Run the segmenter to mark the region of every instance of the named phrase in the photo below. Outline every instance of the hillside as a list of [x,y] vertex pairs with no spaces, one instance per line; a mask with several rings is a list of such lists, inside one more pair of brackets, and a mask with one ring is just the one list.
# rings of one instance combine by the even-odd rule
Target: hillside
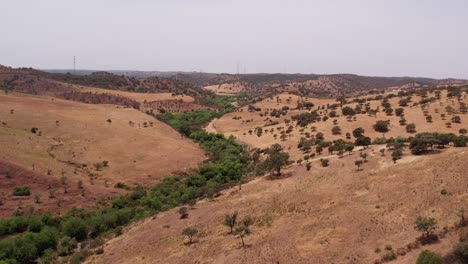
[[[386,254],[384,244],[391,244],[395,252],[399,252],[397,260],[390,263],[413,263],[422,249],[428,248],[446,256],[450,254],[458,238],[458,231],[451,231],[458,220],[454,212],[466,204],[467,169],[463,164],[468,157],[466,149],[448,149],[439,154],[427,156],[406,156],[396,164],[392,163],[388,156],[381,156],[376,147],[363,151],[370,156],[362,171],[356,171],[354,161],[358,158],[359,152],[340,158],[332,158],[329,167],[323,169],[317,159],[312,162],[312,170],[307,172],[304,165],[294,166],[286,170],[290,177],[273,181],[263,177],[246,184],[239,190],[235,188],[224,191],[222,195],[212,201],[204,200],[189,210],[187,219],[180,219],[177,208],[130,226],[122,235],[107,242],[104,248],[104,254],[91,257],[88,263],[375,263]],[[437,232],[442,232],[446,226],[449,230],[437,244],[408,249],[420,234],[414,228],[414,220],[421,215],[435,217],[439,222]],[[223,225],[224,215],[238,210],[239,217],[252,216],[254,220],[251,235],[245,238],[247,246],[242,248],[239,238],[228,234],[229,228]],[[193,244],[186,246],[187,239],[181,234],[183,229],[192,226],[200,230]],[[451,195],[441,195],[441,189],[447,189]],[[375,248],[380,248],[383,252],[375,253]]]
[[[135,184],[150,186],[160,181],[162,177],[190,170],[195,167],[205,159],[204,153],[194,142],[183,138],[173,129],[152,117],[132,108],[125,108],[114,105],[104,105],[86,104],[47,97],[32,96],[21,94],[10,93],[0,95],[0,157],[1,161],[12,163],[27,170],[32,170],[40,176],[39,183],[46,178],[57,181],[64,175],[68,178],[72,190],[76,190],[77,181],[82,180],[86,191],[113,196],[121,192],[113,186],[120,182],[131,187]],[[8,199],[15,199],[11,195],[11,184],[1,186],[1,192],[8,194]],[[15,207],[9,206],[3,209],[3,216],[11,214]],[[47,189],[42,188],[45,184],[41,184],[43,197],[47,197]],[[23,202],[25,206],[33,200],[33,196]],[[78,200],[72,205],[85,205]],[[2,174],[2,182],[8,181]],[[16,181],[14,175],[11,180]],[[35,193],[36,188],[31,186]]]
[[[423,94],[424,98],[417,94],[409,94],[412,100],[405,106],[399,106],[400,100],[409,96],[398,96],[394,93],[380,95],[381,100],[374,100],[375,96],[348,99],[347,103],[341,106],[335,99],[322,99],[303,97],[284,93],[274,97],[265,99],[250,106],[246,106],[211,122],[207,130],[211,132],[218,132],[234,136],[240,141],[254,148],[266,148],[275,143],[281,144],[290,154],[293,160],[301,159],[306,155],[317,155],[316,146],[311,146],[309,151],[302,150],[297,147],[301,140],[315,141],[317,133],[321,133],[326,141],[342,140],[353,143],[356,139],[352,131],[360,127],[364,130],[363,134],[373,141],[380,137],[390,138],[395,137],[410,137],[417,133],[434,131],[458,134],[461,128],[466,130],[468,121],[466,117],[468,99],[466,93],[462,93],[459,100],[454,96],[447,98],[447,90],[441,90],[439,99],[420,104],[424,99],[436,97],[435,92]],[[384,120],[389,122],[389,131],[384,133],[378,132],[373,127],[378,120]],[[386,96],[392,112],[388,115],[384,110],[382,103],[384,96]],[[360,110],[351,115],[343,115],[343,107]],[[408,132],[405,127],[409,124],[415,124],[415,132]],[[298,109],[299,104],[311,103],[314,107]],[[304,125],[298,125],[294,118],[304,118]],[[459,123],[450,121],[455,115],[460,117]],[[396,114],[396,108],[402,108],[402,117]],[[340,131],[336,133],[332,132],[333,127],[338,127]],[[250,108],[255,108],[259,111],[249,111]],[[401,119],[405,120],[404,124],[400,123]],[[430,123],[426,117],[430,115]],[[353,101],[361,100],[360,104]],[[327,151],[327,145],[323,151]]]
[[[105,72],[95,72],[85,75],[76,75],[68,73],[52,73],[26,68],[15,69],[2,66],[0,68],[0,89],[5,89],[35,94],[67,92],[71,89],[66,87],[72,84],[114,90],[126,91],[142,93],[161,93],[165,92],[182,95],[183,94],[195,97],[203,97],[210,93],[194,85],[174,78],[154,77],[143,79]],[[51,85],[56,87],[49,88]]]
[[[258,95],[269,95],[281,92],[293,92],[296,94],[304,96],[325,96],[358,93],[371,90],[394,89],[402,89],[445,85],[464,85],[468,84],[468,80],[446,79],[437,79],[414,77],[386,77],[364,76],[352,74],[332,74],[328,75],[312,74],[286,74],[278,73],[274,74],[260,73],[245,74],[209,73],[196,72],[190,73],[168,73],[169,76],[177,76],[177,78],[204,88],[221,95],[232,94],[237,94],[243,92]],[[158,72],[153,74],[160,75],[163,73]],[[134,73],[128,73],[131,77]]]

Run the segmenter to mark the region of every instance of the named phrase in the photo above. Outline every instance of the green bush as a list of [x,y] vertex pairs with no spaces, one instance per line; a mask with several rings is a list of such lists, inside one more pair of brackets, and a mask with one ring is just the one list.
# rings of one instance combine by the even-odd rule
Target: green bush
[[429,250],[423,250],[420,254],[416,262],[416,264],[441,264],[442,262],[442,258],[437,254]]
[[466,241],[458,244],[455,250],[455,255],[464,263],[468,263],[468,242]]
[[62,230],[64,234],[72,238],[74,238],[78,241],[80,241],[88,237],[87,236],[88,229],[83,219],[82,219],[78,217],[72,217],[65,221],[62,225]]
[[30,193],[30,188],[26,186],[18,186],[20,187],[15,187],[13,193],[14,196],[28,196],[32,193]]

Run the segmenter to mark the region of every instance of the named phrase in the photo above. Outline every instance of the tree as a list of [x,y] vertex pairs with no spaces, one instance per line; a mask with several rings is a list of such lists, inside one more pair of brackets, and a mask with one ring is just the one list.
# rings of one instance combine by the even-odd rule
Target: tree
[[461,123],[461,119],[460,116],[453,116],[451,119],[452,122],[455,123]]
[[373,127],[378,132],[385,133],[389,131],[389,122],[387,121],[380,120],[376,122]]
[[357,160],[356,159],[355,164],[357,167],[358,172],[359,171],[362,164],[363,164],[363,160]]
[[359,127],[357,128],[352,131],[353,137],[357,138],[362,137],[365,131],[364,130],[362,127]]
[[76,217],[72,217],[62,224],[62,229],[65,235],[70,236],[68,237],[74,238],[78,241],[85,239],[87,236],[87,227],[83,219]]
[[416,125],[413,123],[409,124],[406,126],[406,131],[409,133],[415,133],[416,131]]
[[188,244],[192,244],[193,242],[193,238],[198,232],[199,231],[195,228],[191,227],[186,227],[188,228],[183,229],[182,234],[183,235],[189,238],[189,240]]
[[241,221],[240,225],[237,226],[235,230],[235,234],[241,239],[242,247],[244,247],[245,246],[244,237],[250,235],[251,233],[250,227],[253,223],[252,217],[248,216]]
[[308,162],[306,164],[306,170],[309,171],[311,170],[311,164],[312,163]]
[[468,138],[468,137],[462,136],[457,136],[459,137],[454,137],[452,141],[453,141],[455,147],[465,147],[467,146]]
[[320,160],[322,167],[328,167],[329,165],[329,160],[327,159],[320,159]]
[[40,198],[43,196],[39,193],[36,193],[34,197],[36,203],[40,203]]
[[281,168],[287,164],[289,159],[289,154],[286,152],[284,152],[282,146],[278,144],[274,144],[268,149],[264,152],[268,155],[264,163],[265,164],[267,169],[276,171],[277,176],[281,175]]
[[339,126],[335,126],[331,128],[333,129],[331,130],[333,135],[337,135],[341,134],[341,128]]
[[226,214],[224,220],[223,224],[229,227],[230,229],[230,233],[233,233],[235,227],[237,223],[238,212],[236,211],[235,211],[231,214]]
[[178,211],[180,216],[180,219],[184,219],[188,217],[189,213],[188,215],[188,211],[187,207],[180,207]]
[[416,262],[416,264],[441,264],[442,262],[442,257],[437,254],[429,250],[423,250],[420,254]]
[[396,162],[399,158],[400,160],[403,154],[400,148],[397,148],[393,150],[391,155],[392,157],[393,162],[396,163]]
[[465,241],[458,244],[455,250],[455,255],[464,263],[468,263],[468,241]]
[[349,144],[345,146],[345,150],[350,153],[349,154],[350,156],[354,148],[354,146],[350,144]]
[[437,222],[434,218],[430,217],[421,217],[421,216],[417,218],[415,222],[415,229],[423,233],[422,236],[424,238],[428,238],[432,236],[433,234],[433,232],[436,228]]
[[403,116],[404,112],[404,109],[402,108],[396,108],[395,111],[395,115],[400,117]]
[[385,148],[381,149],[379,151],[383,157],[385,154]]
[[356,111],[352,108],[348,106],[346,106],[342,108],[342,111],[343,115],[348,116],[354,116],[356,113]]
[[360,136],[362,137],[358,137],[355,141],[355,145],[359,146],[363,146],[367,148],[371,143],[371,141],[370,137],[368,137]]

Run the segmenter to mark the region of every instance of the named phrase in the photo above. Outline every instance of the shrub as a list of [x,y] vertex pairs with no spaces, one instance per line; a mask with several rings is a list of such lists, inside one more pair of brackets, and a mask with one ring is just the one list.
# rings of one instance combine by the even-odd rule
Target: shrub
[[184,219],[188,217],[189,213],[188,215],[188,211],[187,207],[180,207],[178,213],[179,211],[180,219]]
[[468,263],[468,242],[465,241],[458,244],[455,250],[455,255],[464,263]]
[[87,227],[83,219],[76,217],[72,217],[66,221],[62,224],[62,230],[64,234],[72,238],[74,238],[78,241],[85,239],[87,236],[87,231],[88,233]]
[[416,262],[416,264],[441,264],[442,262],[442,258],[437,254],[429,250],[423,250],[420,254]]
[[409,133],[415,133],[416,131],[416,125],[413,123],[409,124],[406,126],[406,131]]
[[374,127],[375,131],[383,133],[385,133],[389,131],[389,122],[387,121],[380,120],[376,122],[373,127]]
[[327,159],[320,159],[320,160],[322,167],[328,167],[329,165],[329,160]]
[[193,242],[193,238],[198,232],[198,230],[194,228],[190,227],[187,227],[189,228],[185,228],[182,232],[182,235],[187,236],[189,239],[189,243],[187,244],[191,244]]
[[447,195],[448,193],[449,192],[445,189],[442,189],[441,192],[442,195]]
[[331,130],[333,135],[337,135],[341,134],[341,128],[339,126],[335,126],[331,128],[333,129]]
[[419,231],[423,232],[422,237],[428,238],[429,237],[433,234],[433,232],[436,228],[437,222],[434,218],[430,217],[421,217],[421,216],[417,218],[415,222],[415,229]]
[[26,186],[18,186],[20,187],[15,187],[13,193],[14,196],[28,196],[32,193],[30,193],[30,188]]

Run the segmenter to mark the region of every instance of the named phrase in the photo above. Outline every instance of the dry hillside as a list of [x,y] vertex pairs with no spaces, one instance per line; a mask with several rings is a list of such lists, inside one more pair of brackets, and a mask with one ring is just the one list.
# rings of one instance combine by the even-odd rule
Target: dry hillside
[[[468,171],[465,165],[468,155],[465,148],[450,148],[428,156],[414,156],[407,154],[394,165],[388,155],[383,156],[373,147],[364,151],[369,155],[362,171],[356,171],[354,161],[359,158],[357,152],[342,158],[332,157],[329,167],[323,168],[317,160],[312,162],[312,170],[307,172],[304,165],[290,167],[287,171],[291,177],[275,180],[263,177],[244,185],[240,191],[236,188],[224,191],[221,196],[212,201],[202,200],[190,210],[188,219],[180,219],[176,208],[155,217],[135,224],[126,229],[124,234],[109,241],[104,248],[104,254],[91,257],[89,263],[373,263],[389,252],[384,249],[384,244],[390,244],[398,257],[393,263],[413,263],[422,249],[429,248],[448,258],[448,263],[456,263],[449,256],[458,238],[458,231],[453,228],[459,219],[455,212],[467,204]],[[229,228],[222,224],[225,214],[238,210],[241,218],[250,214],[254,219],[252,234],[246,237],[246,247],[242,248],[236,236],[228,234]],[[425,246],[412,246],[420,235],[414,228],[414,221],[419,216],[431,216],[439,220],[437,232],[441,234],[439,243]],[[182,230],[190,225],[200,230],[193,244],[186,245],[187,240],[181,234]],[[441,195],[442,188],[448,190],[448,195]],[[375,253],[375,248],[380,248],[383,252]]]
[[[115,193],[114,185],[119,182],[132,186],[136,183],[148,186],[156,183],[163,177],[179,171],[186,171],[197,166],[205,159],[204,152],[193,142],[180,136],[176,131],[152,117],[134,109],[111,105],[100,105],[86,104],[47,97],[40,97],[10,93],[0,95],[0,160],[7,161],[55,180],[65,174],[73,190],[78,180],[82,180],[85,186],[93,184],[104,188],[100,192]],[[9,194],[13,191],[2,184],[2,192]],[[46,193],[47,189],[41,190]]]

